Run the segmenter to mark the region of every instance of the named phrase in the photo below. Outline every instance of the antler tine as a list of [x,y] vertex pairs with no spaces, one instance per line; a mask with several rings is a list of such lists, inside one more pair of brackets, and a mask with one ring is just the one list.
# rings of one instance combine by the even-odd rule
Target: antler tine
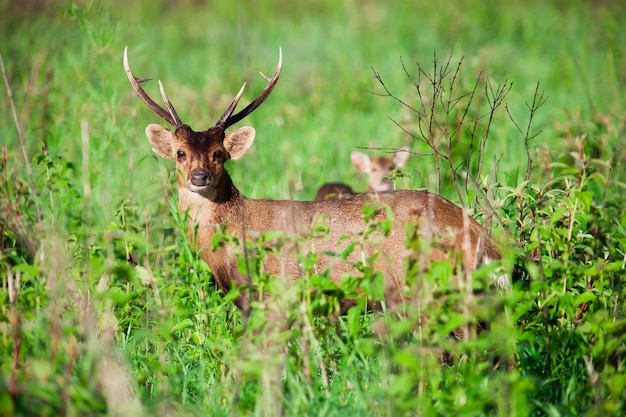
[[163,100],[165,103],[173,120],[174,120],[175,124],[176,128],[177,127],[183,124],[182,123],[178,115],[170,101],[160,80],[158,82],[160,90]]
[[168,112],[150,98],[140,85],[140,84],[153,78],[138,78],[134,76],[129,66],[127,53],[128,47],[125,47],[123,59],[125,72],[134,90],[141,100],[150,108],[169,123],[175,127],[181,126],[181,122],[162,89],[162,93],[170,111]]
[[224,123],[224,128],[227,128],[232,125],[243,119],[263,103],[272,91],[277,82],[282,70],[282,49],[279,47],[279,59],[277,67],[271,79],[267,77],[261,73],[261,74],[268,82],[262,93],[252,102],[238,113],[232,116],[228,116]]
[[235,109],[242,95],[246,85],[245,82],[240,89],[238,93],[231,103],[222,115],[216,124],[216,126],[224,126],[226,129],[226,123],[228,119],[231,115]]

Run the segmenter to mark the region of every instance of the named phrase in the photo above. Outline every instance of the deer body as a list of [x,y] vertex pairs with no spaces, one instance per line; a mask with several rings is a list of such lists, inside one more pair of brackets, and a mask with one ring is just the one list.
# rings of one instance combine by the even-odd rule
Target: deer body
[[[242,241],[255,238],[264,233],[280,231],[288,235],[305,236],[314,224],[326,226],[328,234],[302,241],[297,248],[292,241],[280,248],[279,256],[268,255],[263,264],[266,273],[295,279],[302,274],[294,251],[306,251],[320,253],[316,272],[330,271],[329,278],[337,283],[345,273],[358,274],[352,265],[362,259],[367,259],[376,253],[375,269],[383,272],[386,278],[385,290],[387,306],[392,307],[402,301],[401,292],[404,280],[403,263],[406,256],[413,256],[404,245],[406,223],[410,222],[424,240],[431,243],[423,256],[430,261],[441,260],[456,261],[457,254],[461,254],[464,267],[470,271],[486,260],[499,258],[497,250],[483,233],[482,227],[451,202],[436,195],[422,191],[393,191],[385,193],[355,195],[343,200],[313,201],[246,199],[234,185],[223,165],[227,159],[239,159],[250,148],[256,132],[251,127],[242,127],[226,135],[220,131],[194,132],[184,124],[173,132],[159,125],[148,125],[146,132],[155,152],[162,157],[177,160],[179,204],[180,212],[188,214],[190,220],[187,231],[189,239],[197,245],[203,259],[212,270],[218,285],[225,293],[234,285],[239,286],[247,284],[247,276],[241,273],[237,265],[237,255],[243,248],[230,244],[214,250],[213,238],[219,228]],[[393,213],[394,219],[391,231],[386,237],[377,231],[364,240],[362,233],[368,226],[363,217],[362,209],[365,204],[378,204],[378,214],[370,221],[376,223],[387,218],[386,207]],[[360,242],[357,248],[345,261],[323,253],[343,251],[352,242]],[[248,307],[247,294],[243,293],[235,303],[245,311]]]
[[[280,257],[268,256],[263,260],[266,273],[285,277],[289,280],[296,279],[302,272],[295,255],[295,250],[320,253],[316,272],[330,271],[330,279],[337,282],[347,273],[359,275],[352,265],[361,259],[367,259],[376,253],[375,269],[384,272],[386,281],[385,290],[387,306],[391,308],[402,300],[401,291],[404,282],[403,261],[408,256],[413,256],[402,243],[405,237],[404,223],[411,222],[425,241],[438,244],[423,255],[430,261],[445,260],[455,263],[455,256],[462,253],[463,266],[470,271],[485,260],[500,258],[497,249],[484,237],[482,227],[468,216],[456,205],[431,193],[419,191],[396,191],[379,195],[363,194],[349,197],[341,207],[329,201],[315,202],[260,200],[243,198],[233,186],[232,200],[217,203],[185,188],[179,188],[179,210],[189,213],[188,235],[201,251],[201,256],[214,273],[218,285],[226,294],[234,285],[241,286],[248,283],[247,277],[239,271],[235,255],[243,249],[230,245],[213,251],[213,238],[219,226],[242,241],[245,233],[248,240],[267,232],[282,231],[289,235],[305,236],[314,224],[327,226],[328,233],[316,238],[304,239],[297,248],[291,243],[281,248]],[[385,238],[381,233],[372,234],[365,242],[360,233],[367,228],[362,212],[363,205],[381,203],[381,211],[372,222],[387,219],[382,205],[388,205],[395,217],[391,231]],[[328,251],[338,253],[353,241],[362,242],[346,261],[324,254]],[[248,306],[244,296],[236,301],[238,306],[245,310]],[[468,247],[464,248],[464,233],[468,233]]]
[[[226,134],[226,128],[240,120],[261,104],[277,81],[282,61],[262,94],[252,103],[239,113],[232,115],[243,88],[217,123],[206,131],[197,132],[181,122],[162,89],[162,94],[169,111],[164,110],[148,97],[138,83],[145,80],[136,78],[129,69],[125,50],[124,63],[128,77],[136,92],[145,103],[174,126],[174,132],[155,124],[147,125],[146,133],[155,153],[176,163],[180,212],[189,215],[188,238],[196,244],[202,257],[214,274],[217,285],[226,293],[235,286],[248,284],[247,275],[240,272],[236,261],[244,249],[231,241],[215,246],[214,237],[218,231],[238,238],[240,242],[256,238],[266,232],[281,232],[286,236],[307,236],[302,239],[285,239],[283,244],[275,240],[277,251],[263,258],[263,267],[267,273],[294,280],[303,275],[296,254],[303,251],[318,253],[317,272],[329,271],[329,278],[338,283],[346,273],[359,275],[353,265],[376,254],[375,269],[383,272],[385,279],[385,298],[388,306],[393,306],[402,301],[404,279],[403,262],[408,255],[429,261],[445,260],[455,263],[458,257],[466,270],[471,271],[481,264],[500,257],[498,249],[487,236],[483,228],[460,208],[442,197],[423,191],[396,191],[356,195],[340,200],[318,201],[300,201],[249,199],[243,196],[234,185],[223,164],[228,160],[241,158],[253,143],[255,132],[251,127],[241,127]],[[422,254],[411,253],[404,245],[407,223],[424,241],[433,243]],[[388,218],[388,211],[393,214],[392,227],[385,236],[380,230],[363,235],[370,226]],[[359,242],[345,261],[330,254],[343,251],[352,242]],[[369,222],[364,221],[363,206],[375,204],[377,212]],[[249,305],[246,291],[235,302],[246,312]],[[325,225],[327,233],[311,235],[312,225]]]

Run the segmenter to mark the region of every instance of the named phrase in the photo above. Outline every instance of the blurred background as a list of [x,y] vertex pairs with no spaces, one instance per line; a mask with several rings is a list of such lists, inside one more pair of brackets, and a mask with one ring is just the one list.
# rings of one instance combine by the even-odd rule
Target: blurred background
[[[162,80],[183,121],[197,130],[208,128],[216,120],[244,81],[248,83],[242,103],[261,91],[265,83],[257,72],[272,73],[282,47],[285,65],[278,85],[266,103],[239,125],[250,124],[257,129],[257,139],[248,156],[230,167],[237,184],[251,197],[311,199],[321,181],[346,180],[363,189],[367,179],[353,172],[348,154],[357,147],[394,148],[409,144],[416,153],[428,151],[393,122],[410,127],[414,115],[396,100],[371,93],[384,93],[372,72],[378,72],[390,91],[410,105],[417,103],[417,94],[402,65],[415,77],[417,63],[432,73],[435,53],[441,66],[451,55],[453,68],[461,61],[459,93],[471,89],[480,73],[497,85],[513,83],[505,103],[519,125],[525,128],[529,115],[528,106],[538,85],[549,99],[534,118],[532,130],[544,132],[532,142],[534,147],[564,147],[563,138],[583,125],[613,121],[613,129],[623,125],[625,64],[624,11],[617,1],[507,1],[495,6],[488,1],[466,0],[451,2],[402,1],[306,1],[296,2],[262,0],[257,2],[167,1],[126,1],[96,2],[11,1],[3,3],[1,48],[31,152],[44,147],[72,157],[80,153],[80,122],[87,121],[91,137],[91,180],[97,193],[110,201],[112,190],[127,189],[141,194],[170,165],[164,161],[146,161],[148,174],[134,175],[137,163],[151,153],[143,132],[144,125],[163,122],[134,97],[122,68],[122,51],[127,45],[134,74]],[[499,167],[502,172],[516,172],[525,143],[503,107],[498,113],[489,138],[489,154],[502,158]],[[406,170],[412,188],[432,186],[420,165],[430,166],[430,156],[411,159]],[[15,127],[7,110],[1,116],[4,141],[15,141]],[[156,81],[146,84],[147,91],[159,100]]]

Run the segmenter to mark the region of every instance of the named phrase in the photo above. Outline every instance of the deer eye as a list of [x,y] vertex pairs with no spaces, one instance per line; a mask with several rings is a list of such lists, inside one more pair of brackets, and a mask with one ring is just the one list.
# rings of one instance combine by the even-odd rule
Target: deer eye
[[185,160],[185,156],[186,156],[184,151],[180,150],[178,150],[177,153],[177,159],[182,162],[183,161]]
[[218,150],[214,152],[213,157],[214,160],[221,160],[223,156],[223,152]]

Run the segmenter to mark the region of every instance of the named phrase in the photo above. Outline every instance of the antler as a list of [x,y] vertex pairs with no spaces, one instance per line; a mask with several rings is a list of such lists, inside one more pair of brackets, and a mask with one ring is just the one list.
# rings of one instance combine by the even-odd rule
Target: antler
[[260,73],[268,82],[262,93],[252,102],[238,113],[234,115],[231,115],[235,109],[243,93],[246,84],[244,83],[239,92],[216,124],[217,126],[221,126],[225,129],[241,120],[254,111],[259,106],[262,104],[272,91],[278,80],[282,69],[282,49],[279,47],[279,59],[277,67],[273,76],[270,78],[261,73]]
[[166,94],[161,81],[158,81],[162,97],[169,111],[167,111],[150,98],[140,85],[140,83],[153,79],[151,78],[139,78],[135,77],[130,68],[128,61],[127,51],[128,47],[125,47],[123,60],[124,62],[124,68],[128,78],[134,90],[141,100],[150,108],[169,123],[176,128],[182,125],[182,123],[179,117]]

